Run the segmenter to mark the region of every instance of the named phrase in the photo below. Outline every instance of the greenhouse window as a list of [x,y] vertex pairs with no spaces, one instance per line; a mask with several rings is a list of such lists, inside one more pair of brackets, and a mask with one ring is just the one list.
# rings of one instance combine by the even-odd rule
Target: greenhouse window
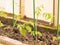
[[[35,8],[38,9],[36,8],[41,8],[43,5],[44,9],[42,9],[42,11],[38,18],[38,20],[42,23],[43,22],[45,24],[49,25],[50,22],[52,25],[52,22],[55,27],[57,25],[57,21],[58,9],[58,0],[36,0],[35,4],[36,2],[35,6],[36,4]],[[27,17],[30,19],[33,19],[34,15],[33,14],[33,0],[14,0],[14,14],[21,14],[22,17],[26,16]],[[0,13],[1,11],[6,13],[7,11],[8,15],[10,15],[11,16],[13,12],[13,5],[12,0],[0,0],[0,5],[1,3],[0,8]],[[49,17],[53,18],[53,20],[49,19],[48,19],[45,17],[51,18]],[[44,13],[44,17],[43,15]],[[28,3],[27,4],[27,2],[28,2]],[[48,16],[49,15],[51,16]]]
[[[13,12],[13,4],[12,0],[0,0],[0,5],[1,3],[0,8],[0,13],[1,11],[4,12],[9,13],[11,15]],[[20,0],[14,0],[14,12],[15,14],[19,14],[20,12]]]
[[[38,20],[40,20],[41,23],[44,22],[44,23],[47,22],[53,24],[53,25],[57,25],[57,21],[54,22],[54,20],[57,20],[58,9],[57,8],[58,8],[58,1],[55,0],[37,0],[35,1],[35,10],[37,10],[37,8],[41,8],[42,6],[45,7],[42,9],[41,14],[39,15]],[[25,0],[25,15],[26,17],[33,19],[33,17],[34,15],[33,15],[33,0]],[[28,1],[29,3],[27,3]],[[43,14],[45,14],[43,15]],[[56,17],[55,17],[56,16]],[[54,24],[53,23],[54,23]],[[47,24],[48,25],[48,24]]]

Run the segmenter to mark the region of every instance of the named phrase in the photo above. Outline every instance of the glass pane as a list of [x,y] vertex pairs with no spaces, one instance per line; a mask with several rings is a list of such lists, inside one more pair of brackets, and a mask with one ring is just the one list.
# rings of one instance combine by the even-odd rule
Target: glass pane
[[25,0],[25,15],[30,18],[33,18],[33,0]]
[[53,17],[53,0],[36,0],[36,7],[37,7],[41,8],[43,5],[44,8],[42,10],[40,15],[38,19],[39,19],[50,22],[51,21],[45,18],[48,16],[44,17],[43,14],[44,13],[50,13]]
[[[12,3],[13,5],[12,0],[0,0],[0,5],[1,3],[0,7],[0,11],[4,11],[9,13],[13,13],[13,7]],[[15,14],[18,14],[20,9],[19,6],[20,3],[19,2],[21,1],[17,0],[13,0],[15,1],[14,5],[15,3],[14,7],[15,6],[14,8],[15,12],[14,10]]]
[[[43,13],[48,13],[51,14],[52,17],[53,17],[53,0],[36,0],[35,4],[36,3],[36,9],[37,7],[41,7],[42,5],[44,6],[44,9],[42,10],[42,12],[41,12],[42,14],[40,14],[38,18],[39,20],[44,20],[45,21],[51,22],[51,19],[50,20],[49,19],[47,20],[47,19],[45,19],[45,17],[43,17]],[[33,0],[25,0],[25,15],[30,18],[33,18]],[[27,2],[28,2],[28,3]],[[49,20],[49,21],[48,20]]]

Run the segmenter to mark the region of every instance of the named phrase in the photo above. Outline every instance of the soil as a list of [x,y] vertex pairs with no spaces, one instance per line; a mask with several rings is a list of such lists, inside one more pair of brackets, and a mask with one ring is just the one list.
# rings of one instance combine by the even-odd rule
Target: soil
[[13,29],[12,26],[8,25],[4,25],[6,26],[0,27],[0,35],[9,37],[10,38],[20,41],[29,45],[59,45],[60,41],[60,40],[53,41],[53,37],[56,35],[51,34],[48,32],[42,32],[42,37],[38,36],[37,35],[37,40],[34,40],[33,34],[32,36],[27,30],[27,36],[25,37],[20,34],[18,28],[14,27]]

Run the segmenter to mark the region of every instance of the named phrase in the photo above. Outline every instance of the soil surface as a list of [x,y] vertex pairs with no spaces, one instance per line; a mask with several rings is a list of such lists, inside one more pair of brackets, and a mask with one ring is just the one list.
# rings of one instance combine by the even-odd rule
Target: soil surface
[[56,35],[51,34],[48,32],[42,32],[42,37],[38,36],[37,35],[37,40],[34,40],[34,38],[27,30],[27,36],[25,37],[20,34],[18,29],[16,27],[12,28],[12,26],[8,25],[4,25],[6,26],[0,27],[0,35],[9,37],[13,39],[15,39],[22,42],[27,44],[30,45],[59,45],[60,41],[60,40],[57,40],[53,41],[53,37]]

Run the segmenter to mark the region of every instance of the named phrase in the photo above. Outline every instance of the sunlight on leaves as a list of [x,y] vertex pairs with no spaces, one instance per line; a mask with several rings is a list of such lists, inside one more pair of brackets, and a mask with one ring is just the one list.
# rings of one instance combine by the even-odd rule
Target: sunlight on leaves
[[5,12],[0,12],[0,16],[3,17],[7,17],[7,13]]
[[26,37],[26,30],[24,28],[20,27],[19,32],[20,30],[21,35]]
[[15,16],[13,16],[17,19],[15,20],[19,20],[21,17],[21,15],[20,14],[15,14]]
[[30,33],[32,30],[32,28],[30,26],[26,26],[26,28]]
[[35,12],[36,16],[37,16],[41,15],[43,8],[44,10],[44,5],[43,5],[39,7],[37,7]]
[[[42,33],[38,31],[37,30],[36,35],[42,36]],[[31,34],[32,35],[34,36],[34,31],[32,31]]]
[[19,24],[17,24],[17,28],[18,28],[21,35],[25,37],[26,37],[26,30],[23,25]]
[[0,27],[4,26],[2,22],[0,20]]
[[42,36],[42,33],[38,31],[37,30],[37,35]]
[[43,13],[43,17],[46,19],[50,19],[51,17],[51,13]]

